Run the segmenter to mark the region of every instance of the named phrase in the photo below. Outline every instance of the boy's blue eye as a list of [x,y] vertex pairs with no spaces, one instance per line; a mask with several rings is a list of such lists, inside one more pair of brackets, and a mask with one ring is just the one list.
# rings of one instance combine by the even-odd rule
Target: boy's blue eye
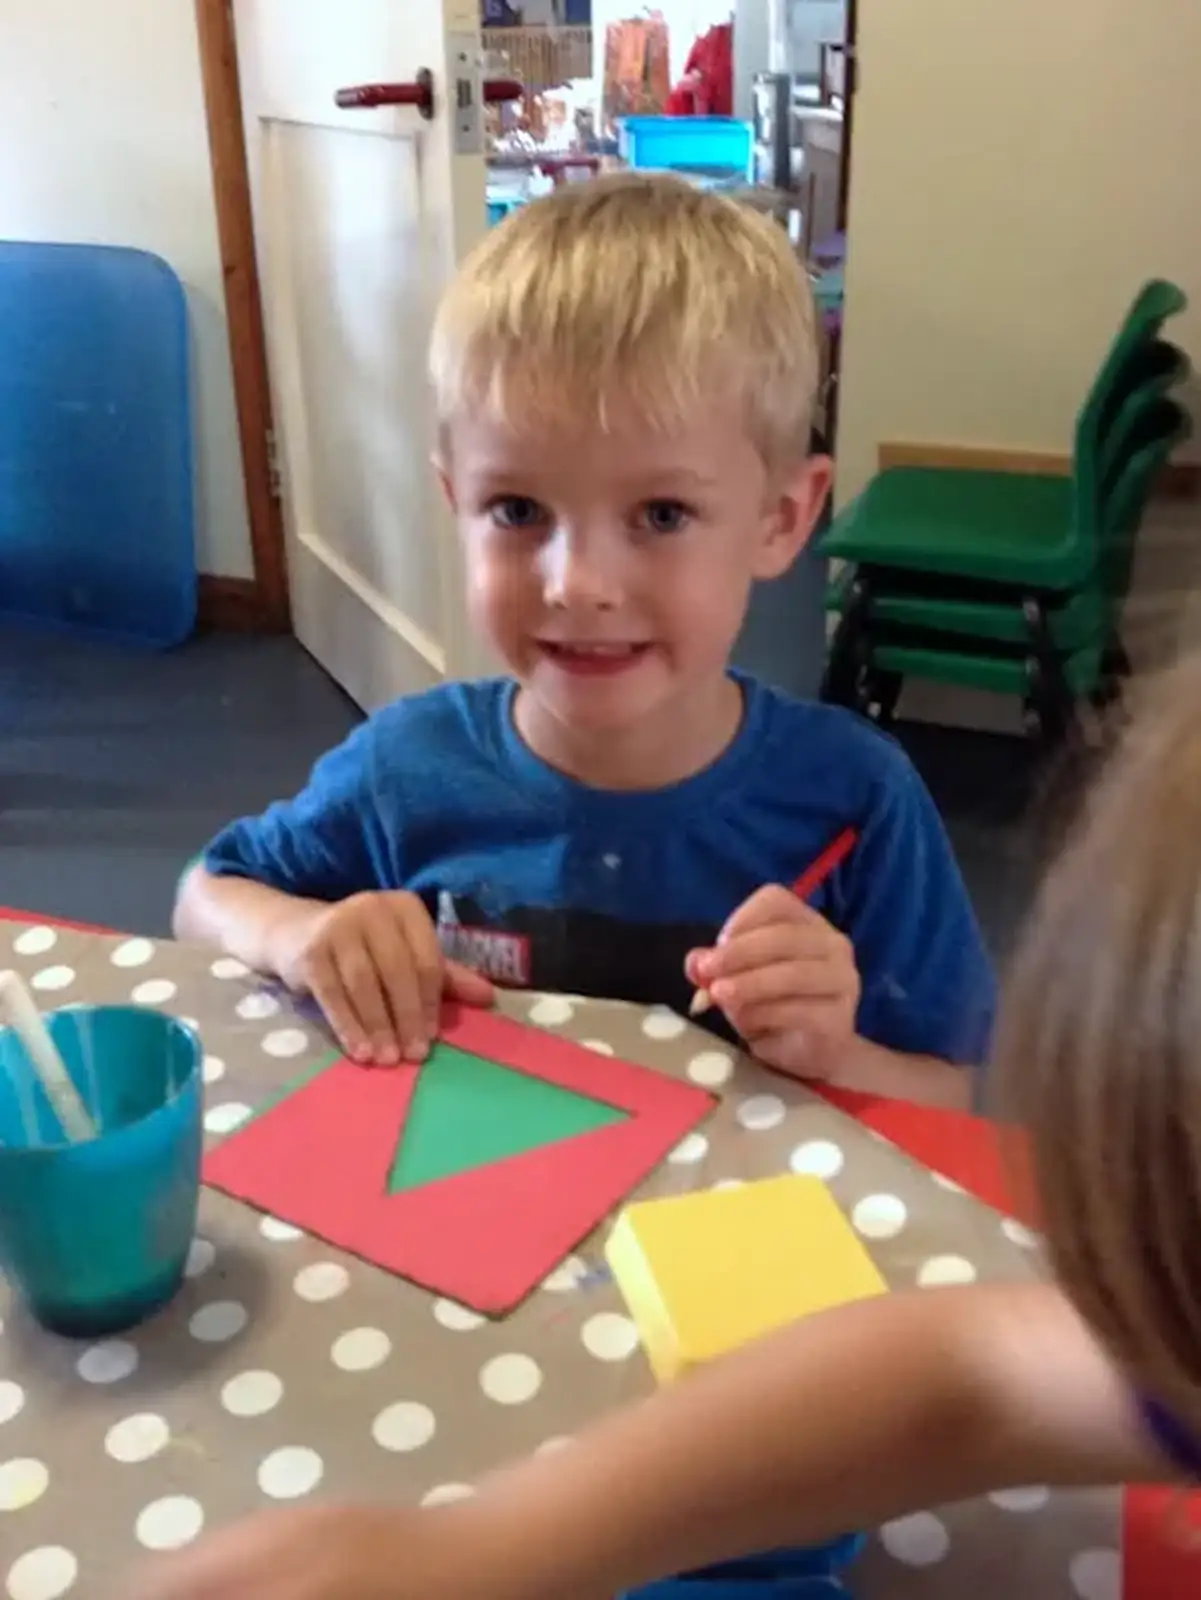
[[529,497],[521,496],[507,496],[492,502],[488,508],[490,516],[501,527],[518,530],[536,527],[547,521],[547,512],[541,504]]
[[692,516],[690,509],[680,502],[669,500],[649,501],[642,509],[642,515],[645,525],[650,532],[657,534],[673,534],[682,531]]

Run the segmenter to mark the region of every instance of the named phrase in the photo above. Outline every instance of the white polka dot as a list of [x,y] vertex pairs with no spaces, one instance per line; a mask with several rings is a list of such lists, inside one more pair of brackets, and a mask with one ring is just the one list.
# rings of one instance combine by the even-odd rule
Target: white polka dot
[[6,1587],[9,1600],[59,1600],[71,1590],[78,1574],[78,1562],[73,1553],[61,1546],[44,1546],[27,1552],[16,1561],[9,1570]]
[[269,1241],[279,1243],[296,1242],[304,1237],[302,1230],[283,1220],[270,1216],[263,1216],[259,1226],[260,1234]]
[[549,1292],[556,1294],[563,1294],[575,1291],[587,1275],[588,1269],[586,1263],[578,1257],[570,1256],[544,1280],[542,1287]]
[[587,1320],[581,1331],[582,1342],[589,1354],[601,1361],[615,1363],[627,1360],[639,1346],[638,1329],[629,1317],[616,1313],[598,1313]]
[[226,1073],[226,1064],[224,1060],[216,1056],[206,1055],[203,1062],[203,1079],[206,1085],[218,1082]]
[[448,1299],[440,1299],[435,1302],[433,1310],[434,1317],[443,1328],[453,1332],[468,1332],[476,1330],[483,1325],[485,1319],[474,1311]]
[[45,1493],[50,1481],[49,1471],[42,1461],[31,1458],[16,1458],[0,1464],[0,1512],[13,1512],[22,1510],[37,1502]]
[[200,1033],[200,1024],[198,1019],[194,1017],[180,1017],[176,1019],[186,1027],[197,1033]]
[[200,1308],[189,1320],[189,1331],[194,1338],[203,1343],[224,1343],[236,1337],[247,1325],[249,1317],[246,1307],[237,1301],[214,1301]]
[[827,1180],[837,1176],[846,1164],[843,1150],[831,1140],[810,1140],[798,1147],[790,1158],[790,1168],[795,1174]]
[[240,1102],[224,1102],[211,1108],[205,1113],[204,1124],[206,1131],[215,1134],[227,1134],[232,1132],[247,1120],[252,1114],[252,1107]]
[[148,938],[134,938],[125,941],[112,950],[109,960],[113,966],[123,969],[131,969],[146,965],[154,958],[155,946]]
[[132,992],[131,999],[136,1005],[157,1006],[165,1004],[174,998],[178,991],[178,986],[170,979],[150,979],[136,986]]
[[1034,1250],[1040,1247],[1041,1241],[1037,1233],[1015,1219],[1005,1219],[1002,1224],[1002,1230],[1006,1238],[1015,1245],[1023,1249]]
[[320,1303],[334,1299],[346,1292],[350,1284],[350,1275],[346,1268],[337,1263],[319,1262],[306,1267],[297,1273],[293,1281],[293,1288],[298,1297],[310,1303]]
[[602,1040],[591,1039],[584,1041],[584,1047],[600,1055],[611,1057],[615,1055],[615,1050],[612,1045]]
[[55,929],[47,926],[36,926],[27,929],[17,936],[13,944],[14,953],[24,956],[38,956],[46,953],[55,947],[59,936]]
[[697,1085],[712,1089],[720,1088],[729,1082],[734,1073],[734,1059],[728,1054],[721,1051],[704,1051],[691,1058],[688,1067],[688,1076]]
[[568,998],[558,995],[547,995],[538,999],[529,1011],[529,1021],[539,1027],[558,1027],[570,1022],[574,1015],[574,1006]]
[[1118,1551],[1109,1549],[1094,1549],[1081,1552],[1070,1563],[1070,1578],[1073,1590],[1080,1600],[1122,1600],[1122,1564]]
[[476,1492],[471,1486],[457,1483],[443,1484],[430,1490],[421,1501],[421,1505],[426,1508],[448,1505],[471,1498]]
[[852,1214],[852,1221],[855,1228],[865,1238],[876,1240],[889,1240],[897,1237],[903,1230],[908,1219],[908,1212],[904,1202],[894,1195],[878,1194],[867,1197],[856,1205]]
[[324,1473],[324,1464],[318,1452],[306,1447],[283,1447],[271,1453],[261,1462],[258,1472],[258,1483],[261,1491],[270,1498],[278,1500],[291,1500],[305,1497],[319,1485]]
[[364,1372],[374,1370],[383,1365],[391,1353],[392,1341],[386,1333],[377,1328],[363,1327],[348,1331],[336,1340],[331,1349],[331,1360],[340,1370],[350,1373]]
[[950,1538],[946,1527],[938,1517],[931,1513],[924,1512],[888,1523],[880,1531],[881,1542],[888,1553],[896,1560],[906,1566],[920,1568],[936,1565],[946,1558],[950,1549]]
[[747,1098],[739,1106],[736,1113],[738,1123],[748,1131],[769,1131],[779,1126],[785,1120],[786,1108],[784,1103],[778,1096],[765,1094]]
[[547,1439],[537,1447],[534,1453],[538,1455],[544,1455],[555,1454],[568,1447],[573,1441],[567,1436],[555,1436]]
[[505,1354],[494,1358],[485,1365],[480,1374],[481,1387],[488,1398],[499,1404],[516,1405],[528,1402],[537,1395],[542,1385],[542,1373],[538,1365],[531,1357],[521,1354]]
[[265,1053],[276,1059],[292,1059],[304,1053],[309,1045],[309,1040],[304,1031],[298,1028],[284,1028],[270,1031],[262,1040],[262,1048]]
[[643,1020],[642,1031],[646,1037],[654,1041],[667,1042],[677,1039],[686,1031],[687,1021],[677,1014],[662,1007],[656,1007],[651,1010]]
[[709,1147],[708,1140],[700,1133],[692,1132],[670,1153],[668,1160],[673,1165],[689,1165],[701,1162],[708,1153]]
[[14,1419],[24,1408],[25,1394],[21,1386],[13,1380],[0,1380],[0,1424],[6,1423]]
[[63,965],[56,965],[41,970],[34,974],[30,980],[32,988],[39,991],[52,992],[64,989],[74,982],[76,975],[74,968]]
[[931,1172],[931,1178],[935,1185],[950,1193],[957,1194],[962,1194],[966,1192],[961,1185],[943,1174],[938,1172]]
[[169,1427],[164,1418],[151,1412],[131,1416],[112,1426],[106,1435],[105,1448],[108,1455],[118,1462],[125,1464],[138,1464],[149,1460],[161,1452],[168,1444],[170,1437]]
[[268,1414],[280,1403],[284,1392],[283,1382],[275,1373],[264,1370],[247,1370],[228,1380],[221,1389],[221,1404],[229,1414],[242,1419],[255,1418]]
[[739,1179],[723,1179],[713,1184],[712,1188],[714,1192],[727,1192],[735,1190],[745,1186],[745,1180]]
[[278,999],[266,992],[255,992],[242,997],[235,1008],[238,1018],[247,1021],[261,1021],[278,1015],[282,1008]]
[[947,1255],[928,1259],[919,1270],[917,1281],[920,1287],[927,1288],[959,1286],[974,1283],[978,1276],[975,1266],[965,1258],[953,1255]]
[[1029,1486],[996,1492],[989,1496],[993,1504],[1005,1512],[1021,1515],[1028,1515],[1044,1509],[1050,1502],[1051,1496],[1049,1488],[1042,1486]]
[[195,1238],[190,1248],[186,1266],[186,1275],[190,1280],[201,1276],[210,1269],[216,1259],[216,1246],[210,1241],[203,1238]]
[[210,969],[212,976],[220,980],[236,980],[249,976],[250,969],[243,963],[235,958],[229,957],[220,957],[211,964]]
[[372,1426],[372,1437],[381,1448],[394,1453],[412,1453],[425,1447],[433,1437],[436,1430],[436,1420],[433,1412],[425,1405],[415,1402],[398,1402],[386,1408],[377,1415]]
[[162,1552],[176,1550],[190,1544],[200,1533],[204,1525],[203,1509],[199,1502],[188,1496],[177,1495],[165,1497],[148,1504],[138,1516],[135,1528],[136,1536],[140,1544],[151,1551]]
[[110,1340],[93,1345],[80,1356],[77,1363],[77,1371],[80,1377],[92,1384],[107,1385],[123,1380],[135,1371],[139,1359],[137,1350],[132,1344],[121,1340]]

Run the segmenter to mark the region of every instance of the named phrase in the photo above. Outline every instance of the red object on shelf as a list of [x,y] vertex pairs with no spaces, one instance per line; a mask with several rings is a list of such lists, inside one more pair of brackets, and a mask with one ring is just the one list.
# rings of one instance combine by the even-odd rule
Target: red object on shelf
[[[372,109],[388,106],[414,106],[425,120],[432,119],[435,111],[435,91],[433,73],[423,68],[412,82],[363,84],[338,90],[335,95],[335,104],[341,109]],[[520,82],[513,79],[490,79],[483,82],[483,99],[486,104],[510,102],[520,99],[524,91]]]

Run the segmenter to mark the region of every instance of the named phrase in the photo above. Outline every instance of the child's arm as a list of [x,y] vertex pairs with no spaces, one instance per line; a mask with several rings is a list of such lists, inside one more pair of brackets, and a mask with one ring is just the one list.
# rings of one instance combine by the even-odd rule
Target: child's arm
[[285,892],[247,878],[212,875],[200,864],[187,871],[178,888],[173,917],[173,931],[176,937],[216,945],[254,970],[272,974],[279,972],[278,938],[306,914],[313,916],[328,908],[325,903]]
[[1051,1287],[1001,1287],[893,1297],[811,1319],[665,1390],[647,1405],[615,1416],[548,1461],[544,1457],[509,1471],[461,1513],[461,1536],[496,1543],[501,1562],[525,1563],[528,1577],[505,1594],[596,1600],[653,1578],[753,1551],[820,1540],[940,1503],[1029,1482],[1076,1485],[1164,1478],[1170,1474],[1144,1435],[1132,1395],[1065,1300]]
[[435,1511],[329,1508],[259,1518],[211,1538],[164,1566],[143,1594],[150,1600],[236,1600],[250,1592],[294,1600],[406,1600],[603,1600],[642,1583],[750,1552],[818,1541],[944,1502],[1021,1484],[1082,1485],[1169,1477],[1143,1430],[1128,1389],[1064,1299],[1048,1286],[1004,1286],[904,1295],[859,1304],[807,1320],[687,1378],[581,1434],[565,1451],[535,1457],[482,1484],[477,1499]]

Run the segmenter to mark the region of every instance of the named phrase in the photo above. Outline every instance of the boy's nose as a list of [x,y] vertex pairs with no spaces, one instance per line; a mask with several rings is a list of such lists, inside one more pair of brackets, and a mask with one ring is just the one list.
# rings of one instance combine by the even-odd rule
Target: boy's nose
[[574,607],[612,609],[621,602],[623,585],[620,567],[620,553],[614,546],[614,541],[602,534],[583,535],[560,528],[543,549],[542,571],[544,598],[547,605],[565,609]]

